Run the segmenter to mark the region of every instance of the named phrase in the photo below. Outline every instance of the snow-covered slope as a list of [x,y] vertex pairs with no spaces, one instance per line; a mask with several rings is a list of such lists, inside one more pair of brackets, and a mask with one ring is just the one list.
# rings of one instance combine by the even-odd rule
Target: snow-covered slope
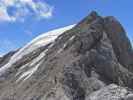
[[72,25],[68,26],[61,28],[50,31],[42,34],[34,39],[22,48],[12,56],[7,64],[0,68],[0,75],[4,73],[4,71],[17,61],[21,59],[23,56],[28,54],[32,52],[38,48],[46,45],[50,43],[54,42],[55,39],[64,32],[74,27],[76,25]]

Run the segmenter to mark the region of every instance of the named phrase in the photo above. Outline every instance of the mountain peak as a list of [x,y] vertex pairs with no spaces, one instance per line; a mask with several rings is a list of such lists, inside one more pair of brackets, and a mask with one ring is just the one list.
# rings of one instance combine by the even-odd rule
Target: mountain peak
[[77,26],[85,26],[92,23],[94,21],[99,18],[101,18],[101,15],[100,17],[96,11],[92,11],[89,15],[79,22]]
[[93,11],[88,15],[96,19],[99,15],[98,14],[96,11]]

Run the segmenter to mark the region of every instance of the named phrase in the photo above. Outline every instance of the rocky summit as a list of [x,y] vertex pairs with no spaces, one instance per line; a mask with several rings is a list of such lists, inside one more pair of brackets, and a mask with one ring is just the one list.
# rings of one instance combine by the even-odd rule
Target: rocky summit
[[109,16],[105,17],[99,15],[94,11],[77,24],[54,30],[43,34],[39,36],[22,48],[16,51],[11,52],[4,56],[0,58],[0,100],[133,100],[133,50],[130,42],[125,31],[119,22],[113,16]]

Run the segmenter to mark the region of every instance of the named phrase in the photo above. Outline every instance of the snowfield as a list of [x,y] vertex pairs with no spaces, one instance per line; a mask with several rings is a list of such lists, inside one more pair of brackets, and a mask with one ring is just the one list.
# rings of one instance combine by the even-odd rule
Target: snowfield
[[[5,65],[0,68],[0,75],[2,75],[6,70],[7,69],[13,65],[11,64],[13,64],[22,58],[23,56],[28,54],[40,47],[44,46],[50,43],[54,42],[55,39],[60,35],[66,31],[69,30],[75,26],[75,24],[73,25],[67,26],[62,28],[56,29],[42,34],[34,39],[22,48],[10,58],[9,62]],[[35,71],[34,67],[33,70]],[[31,71],[30,71],[30,72],[34,73]]]

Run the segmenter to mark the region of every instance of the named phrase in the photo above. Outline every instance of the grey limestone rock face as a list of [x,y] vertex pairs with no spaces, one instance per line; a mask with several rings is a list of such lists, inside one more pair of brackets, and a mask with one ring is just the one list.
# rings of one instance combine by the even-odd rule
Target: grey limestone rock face
[[118,21],[113,17],[103,17],[99,16],[96,12],[92,12],[90,15],[85,18],[74,27],[71,29],[66,31],[58,37],[57,37],[53,43],[46,46],[41,47],[27,54],[20,59],[15,62],[0,75],[0,100],[133,100],[133,73],[132,69],[133,65],[133,51],[130,43],[127,37],[126,33]]

